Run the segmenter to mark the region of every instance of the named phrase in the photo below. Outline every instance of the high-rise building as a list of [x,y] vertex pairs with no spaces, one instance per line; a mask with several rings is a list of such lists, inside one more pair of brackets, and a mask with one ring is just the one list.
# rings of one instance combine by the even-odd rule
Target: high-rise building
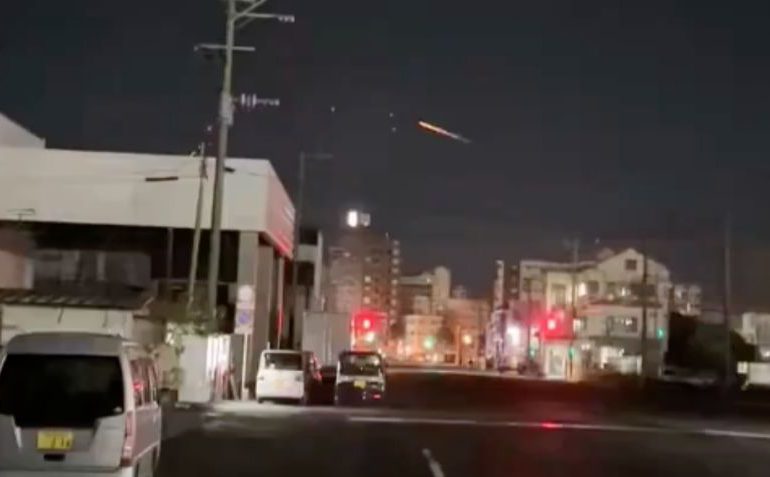
[[518,265],[507,266],[503,260],[497,260],[495,263],[495,278],[493,284],[493,298],[492,303],[494,309],[507,308],[510,304],[512,300],[518,299],[519,295],[519,272]]
[[[387,234],[379,232],[369,227],[369,223],[349,220],[346,227],[329,250],[329,308],[337,312],[355,313],[361,310],[370,310],[386,314],[391,319],[395,318],[398,308],[398,281],[401,263],[400,244]],[[348,212],[347,217],[353,216]]]
[[451,293],[451,271],[442,265],[432,270],[426,271],[416,275],[405,275],[400,277],[398,296],[399,294],[400,315],[405,316],[411,314],[441,314],[445,309]]

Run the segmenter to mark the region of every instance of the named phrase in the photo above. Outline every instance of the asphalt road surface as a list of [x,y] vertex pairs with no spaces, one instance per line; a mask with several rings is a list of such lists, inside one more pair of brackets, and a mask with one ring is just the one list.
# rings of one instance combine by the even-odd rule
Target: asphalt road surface
[[612,406],[563,387],[470,376],[431,374],[397,374],[388,379],[393,398],[389,407],[378,409],[340,409],[318,406],[306,408],[249,403],[223,403],[207,409],[176,410],[168,413],[159,472],[161,476],[295,476],[374,477],[559,476],[714,475],[767,476],[770,451],[770,425],[755,419],[740,419],[726,415],[670,412],[663,413]]

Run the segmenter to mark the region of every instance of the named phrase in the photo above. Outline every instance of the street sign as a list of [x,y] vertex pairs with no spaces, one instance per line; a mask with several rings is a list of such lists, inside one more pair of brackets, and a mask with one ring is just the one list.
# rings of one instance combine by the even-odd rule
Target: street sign
[[248,334],[252,332],[253,328],[255,304],[255,298],[254,287],[251,285],[242,285],[238,287],[235,315],[235,321],[234,332],[237,334]]

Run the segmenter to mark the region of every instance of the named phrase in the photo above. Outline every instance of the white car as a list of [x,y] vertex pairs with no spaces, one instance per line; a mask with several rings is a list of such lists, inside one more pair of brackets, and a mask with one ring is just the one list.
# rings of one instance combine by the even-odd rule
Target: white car
[[288,401],[303,404],[309,403],[312,389],[321,379],[318,363],[313,353],[304,351],[286,350],[267,350],[262,352],[260,357],[256,388],[256,397],[258,402],[271,401]]
[[156,367],[149,355],[138,345],[114,336],[83,333],[59,333],[22,334],[12,338],[0,358],[0,477],[35,476],[153,476],[159,458],[161,438],[161,410],[158,404]]

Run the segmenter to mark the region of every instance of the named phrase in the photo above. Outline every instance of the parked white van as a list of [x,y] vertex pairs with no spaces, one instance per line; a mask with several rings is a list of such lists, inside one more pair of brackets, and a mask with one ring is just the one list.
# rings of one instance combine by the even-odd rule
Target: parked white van
[[258,402],[269,401],[290,401],[302,404],[309,403],[312,390],[320,383],[321,379],[319,366],[314,354],[306,351],[282,350],[266,350],[261,353],[257,375],[256,396]]
[[0,477],[61,475],[153,476],[160,454],[161,430],[161,411],[158,403],[156,370],[152,359],[141,347],[116,336],[81,333],[26,333],[12,338],[0,357]]

